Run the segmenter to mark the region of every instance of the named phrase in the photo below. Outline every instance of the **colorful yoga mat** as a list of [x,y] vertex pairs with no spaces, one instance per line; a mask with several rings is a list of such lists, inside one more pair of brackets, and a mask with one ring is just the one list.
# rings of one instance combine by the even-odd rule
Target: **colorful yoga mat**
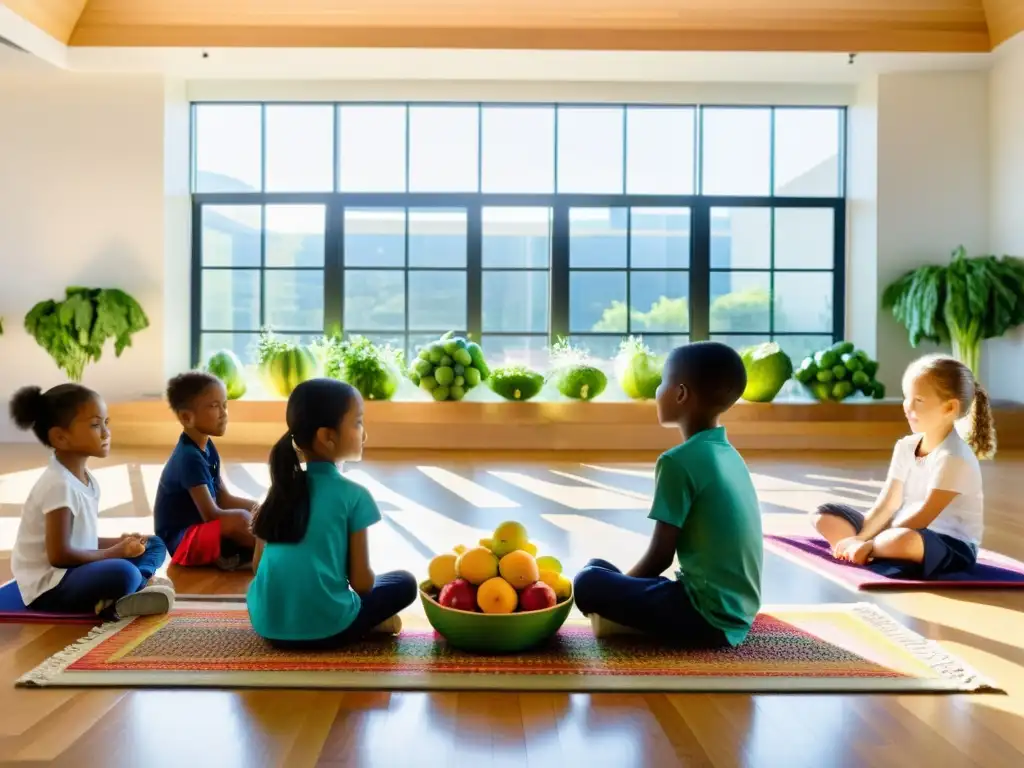
[[757,620],[748,640],[736,649],[700,652],[671,650],[636,636],[595,640],[588,623],[571,619],[547,645],[530,652],[509,656],[474,655],[452,649],[430,629],[408,628],[397,637],[376,637],[339,651],[324,653],[287,653],[274,650],[253,632],[245,610],[212,603],[175,611],[169,615],[107,624],[21,678],[19,686],[328,688],[392,690],[725,691],[787,692],[792,691],[971,691],[991,688],[975,672],[931,642],[904,628],[877,607],[865,603],[768,608]]
[[939,579],[927,580],[897,579],[874,572],[870,569],[835,560],[832,556],[828,543],[819,537],[765,535],[765,544],[767,549],[854,591],[897,591],[955,589],[989,590],[1004,589],[1024,589],[1024,563],[988,550],[981,550],[976,566],[967,571],[946,575]]

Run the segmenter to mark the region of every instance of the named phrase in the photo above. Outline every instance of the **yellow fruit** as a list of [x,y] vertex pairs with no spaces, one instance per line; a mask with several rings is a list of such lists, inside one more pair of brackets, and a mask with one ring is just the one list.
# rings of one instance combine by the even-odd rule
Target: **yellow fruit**
[[456,563],[456,575],[475,585],[480,585],[496,576],[498,572],[498,558],[489,550],[483,547],[478,547],[469,550],[458,556]]
[[531,542],[527,542],[523,548],[523,550],[536,557],[538,550],[537,546]]
[[484,538],[479,540],[479,546],[486,548],[489,550],[493,550],[493,540],[489,538]]
[[451,553],[445,553],[435,557],[429,562],[428,573],[431,583],[438,589],[444,588],[444,586],[457,578],[456,566],[457,556]]
[[499,564],[499,572],[502,578],[517,589],[522,589],[539,580],[539,570],[535,559],[528,553],[522,550],[516,550],[502,557]]
[[481,584],[477,592],[477,604],[484,613],[501,614],[513,613],[518,603],[518,597],[516,592],[510,584],[502,578],[494,577]]
[[560,575],[563,571],[563,567],[559,560],[552,556],[544,556],[537,559],[538,568],[542,571],[547,570]]
[[522,524],[512,521],[506,521],[497,527],[492,538],[493,542],[492,551],[500,558],[517,550],[524,550],[529,541],[526,529]]
[[572,587],[571,581],[565,575],[548,570],[541,570],[539,574],[539,580],[545,583],[554,590],[557,598],[560,602],[566,599],[571,595]]
[[467,551],[467,547],[460,544],[453,548],[453,552],[457,555],[461,555]]

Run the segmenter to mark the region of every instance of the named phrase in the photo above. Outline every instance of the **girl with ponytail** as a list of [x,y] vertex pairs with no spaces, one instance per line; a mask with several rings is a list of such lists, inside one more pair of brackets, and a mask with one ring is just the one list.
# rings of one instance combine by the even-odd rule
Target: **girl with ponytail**
[[[904,411],[913,434],[897,442],[885,486],[871,510],[865,515],[846,505],[826,504],[817,510],[813,525],[832,545],[834,556],[896,578],[938,579],[948,573],[966,570],[975,564],[983,530],[983,492],[979,460],[993,457],[997,445],[989,398],[968,367],[949,356],[930,355],[911,363],[903,377]],[[955,423],[968,419],[968,437],[961,438]]]
[[342,476],[338,463],[360,460],[366,435],[363,426],[363,403],[357,389],[333,379],[315,379],[301,383],[290,395],[286,410],[287,431],[272,448],[269,459],[270,487],[265,501],[257,508],[253,520],[255,576],[246,596],[253,628],[278,648],[299,650],[332,649],[359,639],[372,630],[396,634],[402,627],[397,613],[412,603],[418,590],[414,576],[404,571],[375,575],[369,563],[367,529],[382,518],[368,490]]

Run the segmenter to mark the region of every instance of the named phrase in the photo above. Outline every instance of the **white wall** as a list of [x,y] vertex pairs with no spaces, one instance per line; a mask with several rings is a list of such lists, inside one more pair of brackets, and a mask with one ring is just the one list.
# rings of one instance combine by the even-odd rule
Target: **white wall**
[[846,298],[846,335],[870,355],[875,356],[878,350],[878,165],[879,117],[878,104],[879,82],[877,77],[872,77],[859,86],[847,114],[847,166],[846,183],[848,223]]
[[[962,243],[973,256],[987,252],[989,236],[988,216],[989,204],[988,161],[989,132],[988,73],[984,72],[887,74],[879,77],[877,100],[877,291],[878,303],[877,348],[881,377],[893,395],[898,393],[901,375],[908,362],[928,349],[911,350],[905,330],[880,308],[880,296],[885,287],[902,274],[924,264],[944,261]],[[858,246],[854,253],[859,260],[869,258]],[[855,261],[850,269],[859,269]]]
[[[990,248],[994,254],[1024,257],[1024,34],[1002,46],[990,76],[991,168]],[[992,397],[1024,400],[1024,327],[1004,339],[987,342],[983,354],[983,376]]]
[[[49,356],[25,333],[22,324],[25,313],[39,300],[62,297],[65,286],[120,287],[137,297],[153,324],[118,361],[111,346],[99,364],[86,369],[84,382],[113,401],[161,391],[165,373],[164,228],[164,82],[159,78],[84,76],[56,72],[0,74],[0,313],[5,319],[5,334],[0,339],[0,395],[5,403],[15,389],[28,383],[51,387],[64,379]],[[173,308],[171,322],[188,327],[188,304]],[[5,416],[0,421],[0,441],[13,439],[17,435]]]

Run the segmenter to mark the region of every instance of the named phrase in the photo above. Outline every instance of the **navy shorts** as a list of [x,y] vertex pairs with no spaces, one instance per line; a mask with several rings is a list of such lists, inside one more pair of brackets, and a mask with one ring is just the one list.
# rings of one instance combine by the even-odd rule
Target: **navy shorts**
[[[922,538],[924,546],[924,559],[922,563],[907,563],[903,561],[878,559],[869,563],[866,567],[875,572],[891,578],[916,579],[941,579],[944,575],[968,570],[976,564],[977,552],[972,545],[955,537],[944,534],[926,528],[915,530]],[[818,514],[838,517],[850,523],[858,534],[863,528],[864,515],[852,507],[841,504],[825,504],[818,509]]]

